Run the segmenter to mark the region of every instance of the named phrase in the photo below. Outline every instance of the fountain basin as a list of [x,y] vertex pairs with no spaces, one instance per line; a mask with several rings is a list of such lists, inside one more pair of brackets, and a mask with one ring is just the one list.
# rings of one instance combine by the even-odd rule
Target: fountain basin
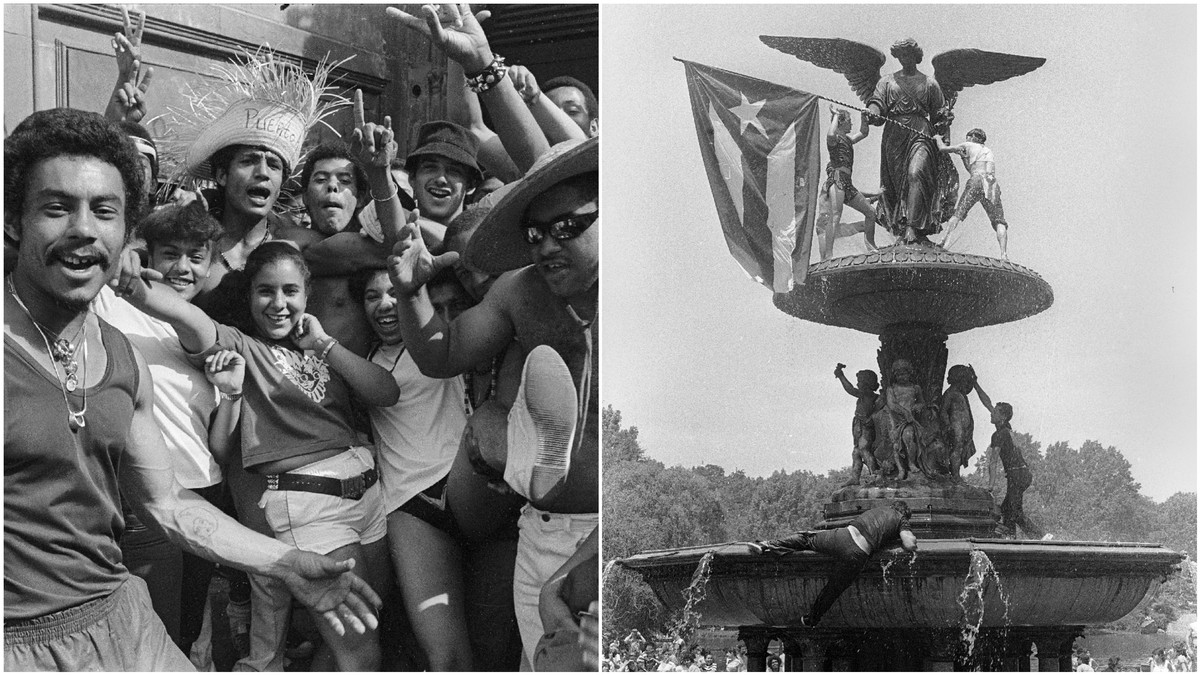
[[1053,292],[1049,284],[1034,271],[1011,262],[979,255],[945,251],[939,247],[896,245],[867,254],[834,258],[810,266],[806,283],[787,293],[775,293],[774,303],[778,309],[792,316],[822,324],[849,328],[878,335],[889,325],[902,322],[936,325],[947,334],[1018,320],[1045,311],[1053,302]]
[[[854,584],[844,592],[823,619],[820,628],[950,628],[958,626],[964,614],[959,602],[975,551],[986,554],[1001,582],[985,584],[981,627],[1091,625],[1113,622],[1137,608],[1176,568],[1184,556],[1156,544],[978,539],[921,539],[916,559],[897,548],[877,553]],[[711,571],[703,599],[693,607],[701,625],[736,627],[798,626],[830,575],[835,561],[808,550],[780,556],[753,554],[743,542],[642,553],[620,561],[623,566],[640,573],[663,604],[676,611],[685,603],[684,593],[702,555],[712,552]]]

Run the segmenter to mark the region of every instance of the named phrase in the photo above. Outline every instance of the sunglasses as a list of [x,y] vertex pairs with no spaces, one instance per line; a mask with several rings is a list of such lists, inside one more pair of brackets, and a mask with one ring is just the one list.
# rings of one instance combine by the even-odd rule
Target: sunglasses
[[545,224],[527,222],[523,224],[522,228],[525,240],[530,245],[537,245],[541,243],[547,234],[556,241],[563,241],[576,238],[593,225],[598,218],[598,210],[584,214],[569,216],[553,222]]

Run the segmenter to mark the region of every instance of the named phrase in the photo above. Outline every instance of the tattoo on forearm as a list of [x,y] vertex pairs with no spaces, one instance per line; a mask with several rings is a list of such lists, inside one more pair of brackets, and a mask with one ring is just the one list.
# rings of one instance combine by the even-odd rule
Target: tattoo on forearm
[[218,526],[218,521],[208,509],[201,507],[190,507],[182,510],[179,515],[179,520],[182,531],[187,538],[195,544],[206,548],[210,546],[213,534]]

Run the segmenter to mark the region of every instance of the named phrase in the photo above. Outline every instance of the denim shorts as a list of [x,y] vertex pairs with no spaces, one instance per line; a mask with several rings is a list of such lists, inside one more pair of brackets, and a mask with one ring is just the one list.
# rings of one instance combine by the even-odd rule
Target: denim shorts
[[[358,501],[317,493],[289,490],[265,490],[259,504],[277,540],[302,550],[326,554],[349,544],[371,544],[386,537],[386,520],[380,484],[376,481]],[[344,479],[358,475],[375,466],[371,451],[361,447],[352,447],[337,455],[317,461],[289,472],[303,474]]]

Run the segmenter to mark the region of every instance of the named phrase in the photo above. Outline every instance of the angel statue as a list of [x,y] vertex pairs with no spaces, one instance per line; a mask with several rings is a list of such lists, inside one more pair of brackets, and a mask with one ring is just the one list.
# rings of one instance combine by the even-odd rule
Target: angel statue
[[958,93],[967,86],[994,83],[1030,72],[1043,64],[1045,59],[969,49],[952,49],[933,58],[934,76],[930,77],[916,68],[923,59],[923,49],[911,37],[897,42],[891,47],[891,53],[900,63],[902,68],[883,77],[884,54],[870,46],[839,38],[819,38],[760,36],[765,45],[844,75],[870,114],[871,125],[885,125],[881,148],[880,186],[883,192],[877,220],[905,243],[929,243],[928,236],[940,231],[941,224],[951,216],[957,197],[957,176],[952,165],[939,152],[933,135],[948,135]]

